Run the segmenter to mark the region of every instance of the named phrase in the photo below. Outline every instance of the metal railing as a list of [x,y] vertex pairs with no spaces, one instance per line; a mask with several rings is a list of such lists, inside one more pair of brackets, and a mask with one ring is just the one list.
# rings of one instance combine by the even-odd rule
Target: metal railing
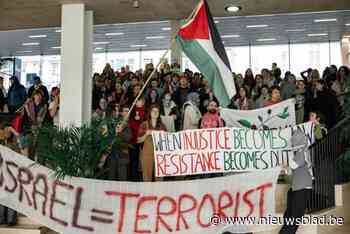
[[335,206],[335,184],[346,182],[348,179],[345,172],[347,167],[342,162],[342,155],[349,149],[350,131],[350,117],[347,117],[338,123],[335,127],[330,130],[325,138],[313,144],[310,148],[311,157],[313,164],[313,170],[315,179],[308,205],[308,212],[313,212],[329,208]]

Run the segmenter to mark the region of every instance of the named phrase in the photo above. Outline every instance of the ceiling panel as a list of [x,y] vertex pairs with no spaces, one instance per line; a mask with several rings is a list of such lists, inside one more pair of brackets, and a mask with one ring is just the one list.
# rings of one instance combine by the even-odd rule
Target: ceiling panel
[[[350,26],[345,26],[345,24],[350,23],[350,11],[335,11],[337,12],[302,13],[272,15],[264,16],[215,17],[218,29],[221,35],[239,35],[239,38],[222,38],[226,46],[240,46],[266,44],[273,44],[300,43],[316,42],[339,41],[342,35],[350,35]],[[148,50],[167,49],[170,45],[170,37],[171,31],[163,31],[162,28],[170,28],[170,21],[160,21],[158,22],[151,22],[120,24],[95,25],[94,30],[94,42],[110,42],[106,45],[94,45],[94,48],[103,48],[94,52],[123,51],[134,51],[140,49],[129,46],[143,44],[148,45],[142,50]],[[60,46],[60,32],[55,32],[61,28],[54,27],[50,28],[26,30],[0,31],[0,56],[40,55],[41,54],[46,55],[59,54],[60,50],[51,48]],[[336,22],[331,22],[315,23],[314,19],[336,19]],[[269,26],[265,28],[247,28],[248,25],[257,25],[260,24],[265,24]],[[39,42],[40,46],[24,46],[21,44],[30,42]],[[47,38],[30,39],[29,35],[47,35]],[[326,32],[327,36],[309,37],[308,34],[318,34]],[[149,36],[161,36],[165,38],[150,40],[145,38]],[[117,33],[119,32],[125,33],[122,35],[106,36],[106,33]],[[258,39],[268,39],[274,37],[274,41],[259,42]],[[300,31],[289,32],[285,30],[298,30]]]
[[[170,20],[186,18],[200,0],[138,0],[140,8],[133,8],[133,0],[0,0],[0,30],[5,30],[31,28],[54,27],[60,26],[61,14],[61,4],[66,3],[75,3],[80,2],[86,4],[86,9],[94,11],[95,19],[95,24],[106,24],[149,21]],[[295,12],[312,12],[342,10],[350,10],[350,0],[250,0],[207,0],[214,16],[218,17],[231,16],[224,9],[229,4],[235,4],[241,6],[243,10],[238,13],[239,16],[276,14]]]

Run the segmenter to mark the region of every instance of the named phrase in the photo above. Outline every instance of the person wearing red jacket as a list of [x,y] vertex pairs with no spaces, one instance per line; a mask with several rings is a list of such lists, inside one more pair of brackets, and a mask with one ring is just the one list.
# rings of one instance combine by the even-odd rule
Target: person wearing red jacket
[[140,146],[142,145],[137,143],[139,128],[140,130],[140,125],[142,124],[146,117],[145,102],[143,98],[142,98],[138,100],[134,109],[131,113],[128,123],[131,133],[131,137],[129,143],[131,145],[129,149],[130,165],[129,163],[130,169],[129,168],[130,176],[130,180],[133,181],[140,181],[139,168],[139,162]]

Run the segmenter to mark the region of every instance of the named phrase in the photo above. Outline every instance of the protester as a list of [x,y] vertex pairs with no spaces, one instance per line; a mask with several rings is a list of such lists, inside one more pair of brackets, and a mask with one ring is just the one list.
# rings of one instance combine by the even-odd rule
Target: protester
[[[109,180],[122,181],[127,181],[128,179],[129,164],[130,162],[128,149],[119,149],[114,145],[113,145],[111,153],[107,158],[104,167],[107,172],[107,178],[105,178]],[[126,141],[130,141],[131,137],[131,132],[128,126],[128,114],[129,110],[128,106],[121,106],[121,114],[116,117],[116,128],[115,126],[116,137]]]
[[297,87],[295,91],[295,99],[296,101],[295,105],[296,117],[296,123],[299,124],[303,123],[305,118],[305,105],[306,99],[305,97],[306,93],[304,80],[300,79],[299,79],[296,84]]
[[0,112],[3,112],[4,110],[4,108],[6,104],[6,98],[7,96],[6,91],[4,85],[4,78],[0,76]]
[[35,90],[40,90],[42,92],[43,96],[43,102],[47,104],[49,101],[49,96],[47,88],[43,85],[41,80],[39,76],[35,76],[34,79],[34,84],[29,88],[28,93],[28,97],[31,98]]
[[282,101],[281,98],[280,88],[277,86],[272,86],[270,89],[270,98],[269,100],[265,102],[264,107],[270,106],[278,103]]
[[51,101],[48,108],[50,116],[51,116],[54,125],[57,126],[59,125],[59,113],[60,95],[60,91],[58,87],[53,87],[51,91]]
[[183,106],[187,99],[187,95],[190,93],[190,89],[188,81],[186,77],[184,76],[182,76],[180,77],[179,86],[174,93],[172,98],[177,105],[181,107]]
[[14,113],[21,108],[26,100],[27,95],[25,87],[22,85],[20,83],[17,77],[16,76],[12,76],[10,79],[10,85],[8,95],[8,109],[10,113]]
[[262,108],[263,108],[265,103],[270,99],[269,89],[267,85],[263,85],[258,91],[255,102],[255,109]]
[[171,100],[171,94],[169,91],[167,94],[166,92],[162,101],[162,105],[160,107],[160,113],[162,121],[165,126],[167,131],[172,132],[176,132],[174,131],[178,129],[178,125],[180,125],[175,123],[177,122],[174,122],[178,120],[177,116],[179,116],[178,110],[177,106],[174,101]]
[[240,87],[239,91],[235,99],[234,104],[236,108],[236,109],[241,110],[249,110],[253,109],[254,105],[253,101],[250,99],[249,94],[247,88],[243,87]]
[[97,118],[104,119],[106,117],[107,111],[107,107],[108,103],[106,99],[105,98],[101,98],[99,102],[99,106],[92,115],[93,118]]
[[153,130],[154,131],[166,131],[166,129],[160,118],[160,108],[156,105],[152,105],[149,110],[149,112],[147,120],[141,124],[138,134],[137,142],[143,144],[140,156],[141,163],[142,169],[143,181],[148,182],[152,181],[154,170],[154,148],[151,134]]
[[206,114],[204,114],[200,121],[200,127],[201,129],[208,128],[217,128],[224,127],[224,122],[223,120],[220,116],[218,110],[218,106],[217,102],[213,101],[210,101],[207,107],[208,111]]
[[183,126],[182,130],[191,129],[197,129],[199,125],[199,121],[202,115],[199,109],[200,103],[200,98],[198,93],[193,92],[189,94],[187,98],[187,102],[183,105]]
[[284,214],[284,218],[285,222],[280,231],[279,234],[295,234],[299,226],[296,223],[290,224],[285,221],[291,218],[300,218],[304,216],[308,201],[311,193],[313,176],[312,171],[312,166],[308,149],[308,140],[306,136],[301,129],[297,129],[292,135],[292,147],[298,148],[300,149],[295,149],[294,156],[291,161],[289,165],[291,169],[292,179],[292,183],[291,187],[288,192],[287,197],[287,206],[286,210]]
[[316,88],[315,96],[313,100],[313,109],[318,111],[325,117],[325,121],[327,128],[331,128],[336,124],[339,108],[339,103],[334,93],[332,93],[326,85],[325,81],[323,80],[316,80],[316,84],[315,88]]

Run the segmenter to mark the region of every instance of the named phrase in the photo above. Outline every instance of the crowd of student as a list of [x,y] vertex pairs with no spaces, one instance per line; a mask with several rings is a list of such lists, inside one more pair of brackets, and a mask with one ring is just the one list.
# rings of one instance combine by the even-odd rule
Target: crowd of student
[[[143,71],[132,72],[127,65],[119,71],[114,71],[108,63],[101,74],[93,74],[93,91],[92,104],[93,118],[109,118],[114,119],[119,123],[116,128],[116,133],[122,136],[124,140],[132,146],[127,150],[114,149],[110,155],[104,158],[99,167],[106,167],[108,172],[106,178],[112,180],[153,181],[153,146],[150,134],[152,130],[177,131],[187,129],[224,127],[225,123],[220,116],[220,108],[227,107],[221,106],[211,89],[208,81],[199,73],[194,73],[188,69],[181,73],[178,65],[163,64],[156,71],[152,64],[148,64]],[[321,76],[318,70],[310,68],[297,76],[288,71],[283,75],[275,62],[270,69],[262,69],[260,74],[254,75],[251,69],[247,69],[244,75],[240,74],[232,74],[236,85],[237,95],[233,97],[227,108],[245,110],[250,110],[275,104],[290,98],[296,98],[296,117],[297,123],[302,123],[310,119],[327,128],[332,128],[339,118],[344,100],[344,95],[348,90],[350,79],[350,72],[348,67],[343,66],[338,69],[333,65],[326,68]],[[50,94],[38,76],[34,80],[34,85],[27,90],[19,81],[17,77],[11,77],[9,90],[5,90],[2,83],[3,79],[0,79],[0,110],[4,111],[6,106],[9,113],[22,113],[22,117],[9,128],[11,133],[16,137],[18,146],[24,155],[30,155],[30,146],[29,141],[31,130],[36,128],[46,121],[55,125],[59,124],[60,91],[58,87],[52,88]],[[135,100],[139,94],[145,82],[151,74],[151,79],[139,98]],[[136,105],[128,116],[130,109],[134,101]]]

